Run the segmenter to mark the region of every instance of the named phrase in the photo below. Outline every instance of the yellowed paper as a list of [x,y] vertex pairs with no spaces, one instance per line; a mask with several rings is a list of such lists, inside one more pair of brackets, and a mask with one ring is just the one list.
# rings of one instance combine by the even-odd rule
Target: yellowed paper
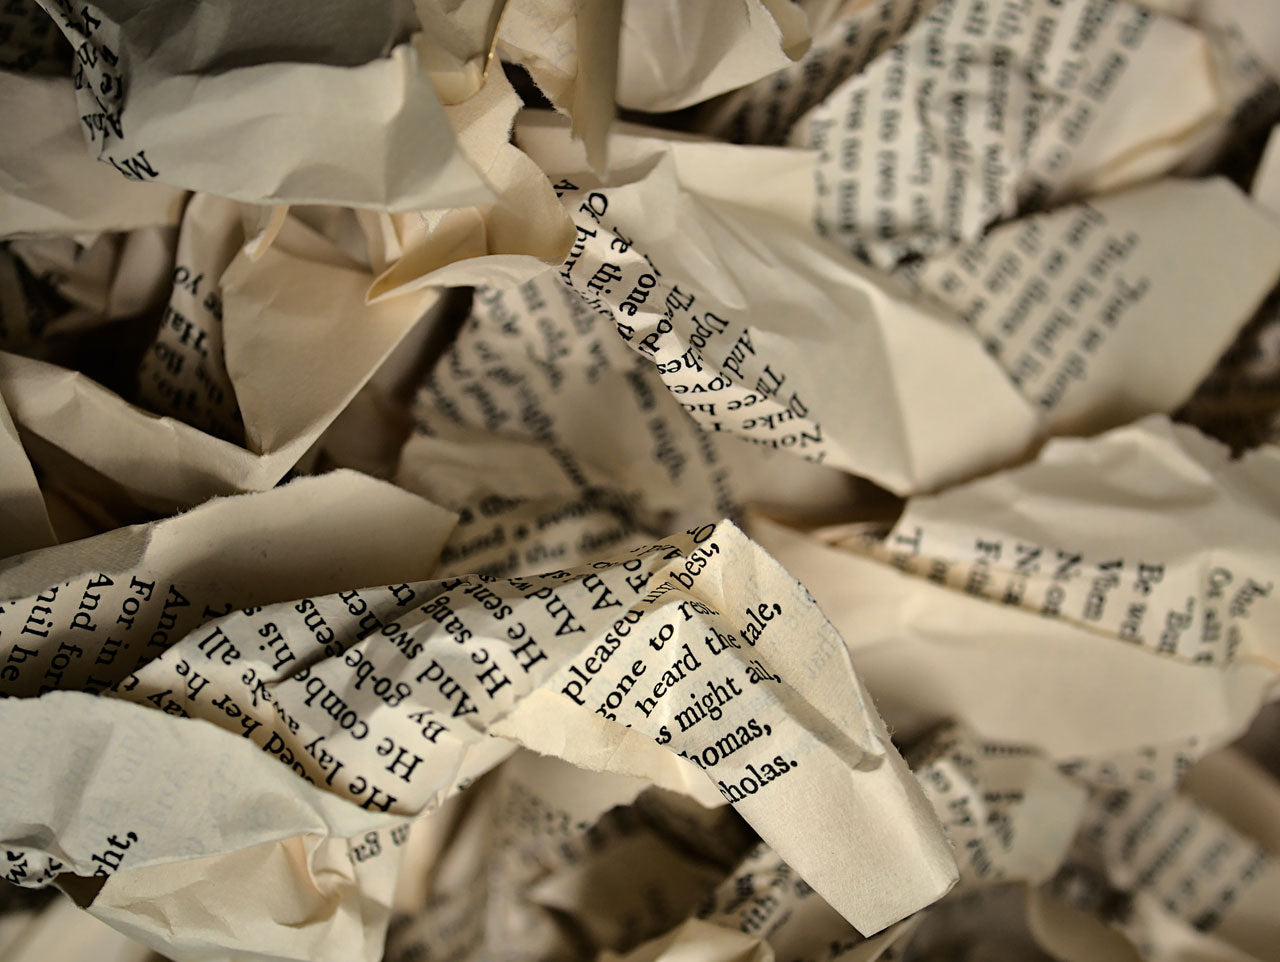
[[199,379],[197,360],[215,349],[212,335],[220,311],[223,359],[244,433],[243,445],[218,438],[174,417],[159,418],[132,405],[82,374],[15,355],[0,355],[0,385],[17,424],[54,450],[34,456],[59,459],[64,474],[95,494],[119,486],[121,499],[163,513],[215,496],[270,487],[283,477],[439,296],[431,289],[409,294],[385,304],[364,304],[371,275],[298,218],[288,218],[272,245],[254,259],[241,252],[216,282],[209,272],[188,269],[173,285],[179,300],[196,298],[205,317],[204,338],[192,318],[170,309],[148,370],[152,392],[178,406],[182,413],[213,402],[221,389],[219,410],[230,411],[227,391],[212,378]]
[[41,491],[15,426],[0,395],[0,533],[0,556],[8,557],[53,544],[56,540]]
[[1280,225],[1222,180],[1192,181],[1168,180],[1018,221],[992,230],[984,239],[923,262],[916,279],[924,291],[968,322],[1051,433],[1089,433],[1120,425],[1150,413],[1171,411],[1186,399],[1274,286],[1280,272]]
[[959,726],[950,726],[934,734],[911,753],[913,768],[946,831],[961,870],[961,887],[1016,881],[1036,883],[1048,880],[1059,870],[1083,814],[1087,792],[1057,772],[1050,761],[1025,747],[984,742]]
[[9,939],[0,941],[6,959],[16,962],[40,962],[54,958],[68,962],[88,962],[95,959],[104,962],[158,962],[150,950],[78,909],[70,899],[60,897],[32,917]]
[[690,918],[664,936],[644,944],[626,955],[603,953],[600,962],[669,962],[690,957],[727,962],[796,962],[822,952],[821,957],[848,962],[868,962],[893,957],[888,952],[896,944],[907,944],[920,916],[912,917],[870,938],[863,939],[775,853],[763,844],[754,848],[708,898],[695,918]]
[[524,65],[545,96],[559,110],[571,118],[574,135],[580,138],[593,169],[606,169],[609,130],[616,111],[615,93],[618,76],[618,48],[624,0],[508,0],[499,31],[500,50],[505,58]]
[[427,287],[522,282],[561,260],[572,239],[572,224],[558,203],[556,194],[542,170],[508,141],[520,101],[500,70],[493,69],[476,95],[445,110],[458,134],[460,147],[485,174],[498,196],[492,204],[423,211],[390,216],[381,226],[389,241],[384,264],[377,263],[378,274],[367,293],[371,303]]
[[68,78],[32,76],[0,70],[0,124],[8,132],[0,149],[0,237],[22,234],[105,231],[177,223],[185,192],[169,186],[126,181],[115,171],[85,154],[72,83]]
[[[368,812],[413,813],[434,807],[476,773],[487,731],[547,749],[575,763],[625,774],[645,774],[647,756],[663,745],[691,775],[698,769],[851,923],[870,934],[937,898],[954,880],[952,863],[925,803],[848,665],[846,651],[802,589],[730,524],[708,525],[613,560],[567,572],[502,582],[476,578],[370,588],[230,613],[195,629],[118,682],[115,690],[130,701],[204,719],[265,751],[260,757],[315,782],[351,819]],[[58,842],[56,861],[86,866],[88,855]],[[581,718],[590,712],[612,724],[583,739]],[[558,693],[554,712],[529,703],[537,691]],[[786,643],[798,630],[816,642],[801,652]],[[783,781],[790,787],[785,807],[772,802]],[[844,839],[837,862],[830,859],[831,839]],[[144,857],[164,858],[162,836]],[[59,644],[75,629],[50,628]],[[30,609],[44,621],[43,602]]]
[[709,103],[701,113],[699,128],[731,142],[774,145],[786,143],[788,134],[803,114],[827,98],[837,87],[867,66],[934,5],[931,0],[799,0],[813,38],[810,48],[797,63],[786,66],[766,77]]
[[1276,687],[1276,660],[1268,646],[1273,609],[1268,528],[1276,518],[1265,478],[1275,472],[1274,453],[1267,450],[1230,463],[1226,449],[1185,428],[1154,419],[1087,441],[1051,441],[1037,463],[909,503],[902,518],[883,541],[850,540],[835,529],[825,536],[840,549],[756,519],[751,532],[810,589],[849,643],[856,665],[893,729],[907,739],[947,719],[960,720],[988,740],[1034,745],[1058,760],[1107,756],[1165,744],[1198,755],[1237,736]]
[[[562,127],[530,123],[519,128],[519,142],[532,157],[567,183],[562,199],[575,221],[578,236],[559,275],[641,355],[654,362],[669,389],[706,431],[740,435],[755,444],[861,474],[899,493],[930,488],[1016,456],[1036,432],[1035,417],[968,331],[954,319],[914,302],[896,284],[829,246],[816,243],[808,230],[777,214],[778,197],[758,201],[751,172],[758,162],[762,172],[804,157],[783,152],[636,135],[615,138],[615,151],[632,172],[620,183],[600,185],[574,150]],[[709,189],[707,173],[728,166],[741,172],[735,179],[719,176]]]
[[[107,0],[91,5],[50,0],[42,4],[75,49],[81,131],[92,155],[113,167],[126,180],[164,183],[253,203],[338,203],[353,207],[406,210],[486,202],[492,195],[480,174],[461,156],[435,90],[410,40],[418,22],[403,4],[377,4],[359,14],[334,3],[320,9],[310,2],[266,7],[243,3],[228,9],[197,7],[176,25],[165,11],[129,0]],[[341,109],[343,104],[362,104],[364,110]]]
[[[1100,10],[1087,3],[1064,4],[1040,0],[1000,13],[981,0],[943,0],[920,18],[899,43],[847,81],[799,121],[788,142],[821,150],[815,220],[820,232],[888,267],[909,253],[933,253],[955,242],[975,240],[989,223],[1090,189],[1111,188],[1167,170],[1180,158],[1177,139],[1213,117],[1217,102],[1204,37],[1177,22],[1122,1]],[[1120,177],[1107,172],[1122,161],[1126,172]]]
[[0,898],[0,955],[154,962],[363,962],[600,960],[1246,962],[1276,958],[1278,804],[1280,460],[1275,399],[1280,261],[1280,148],[1260,149],[1280,110],[1271,5],[1247,0],[375,0],[359,9],[327,0],[217,0],[181,9],[129,0],[4,0],[0,24],[0,118],[14,134],[0,148],[0,545],[0,774],[0,879],[67,896],[36,918],[37,891]]
[[807,50],[810,34],[802,11],[790,0],[749,0],[745,3],[718,0],[697,4],[684,4],[670,0],[632,0],[624,3],[619,49],[617,102],[624,108],[654,112],[678,110],[755,81],[790,65]]

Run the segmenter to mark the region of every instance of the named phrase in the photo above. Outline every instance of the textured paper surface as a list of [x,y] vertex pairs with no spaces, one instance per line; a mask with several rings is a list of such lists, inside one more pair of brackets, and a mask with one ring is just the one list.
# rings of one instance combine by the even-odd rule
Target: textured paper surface
[[1015,960],[1019,962],[1270,962],[1277,959],[1280,838],[1279,554],[1280,9],[1263,0],[375,0],[366,4],[5,0],[0,5],[0,712],[0,956],[91,962],[424,962]]

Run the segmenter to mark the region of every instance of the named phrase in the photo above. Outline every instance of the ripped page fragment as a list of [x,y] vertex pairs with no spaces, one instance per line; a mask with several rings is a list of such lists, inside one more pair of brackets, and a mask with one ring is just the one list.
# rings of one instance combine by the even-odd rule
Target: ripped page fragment
[[955,850],[961,874],[960,888],[1014,881],[1044,882],[1059,870],[1083,815],[1087,792],[1056,771],[1052,762],[1028,747],[986,742],[959,726],[948,726],[913,748],[909,755],[916,776],[933,805]]
[[40,962],[54,958],[68,962],[158,962],[149,949],[82,911],[70,898],[59,897],[44,906],[39,912],[16,913],[9,909],[0,919],[4,932],[0,936],[0,949],[9,962]]
[[86,155],[71,79],[28,75],[0,71],[0,126],[8,132],[0,147],[0,238],[13,235],[130,230],[137,227],[175,224],[180,216],[185,191],[165,185],[126,180],[111,168]]
[[1061,4],[1045,0],[993,9],[983,0],[943,0],[924,13],[902,39],[805,115],[790,133],[790,144],[819,149],[815,222],[820,232],[886,268],[910,254],[932,254],[954,243],[975,241],[991,223],[1086,192],[1110,189],[1168,171],[1190,150],[1189,134],[1216,117],[1218,94],[1205,37],[1185,25],[1126,2]]
[[1214,179],[1205,181],[1165,181],[1071,205],[995,228],[983,239],[921,262],[910,274],[924,292],[965,319],[1051,433],[1094,433],[1155,412],[1169,412],[1184,402],[1280,278],[1280,226],[1225,180]]
[[101,378],[115,382],[127,380],[127,373],[111,363],[118,356],[129,356],[138,333],[133,319],[159,310],[170,285],[169,269],[173,258],[175,231],[168,227],[146,227],[128,231],[14,238],[0,250],[0,310],[0,349],[67,366],[89,367]]
[[[121,869],[190,859],[308,833],[348,837],[395,822],[391,816],[361,809],[304,782],[246,740],[209,725],[125,702],[62,690],[39,698],[9,698],[0,703],[0,719],[15,738],[0,748],[7,774],[0,834],[6,853],[0,878],[14,884],[36,888],[54,882],[92,894],[94,887]],[[98,777],[83,778],[90,768]]]
[[[1273,291],[1176,416],[1240,451],[1280,439],[1280,290]],[[1273,129],[1253,177],[1251,196],[1275,221],[1280,222],[1280,138]]]
[[615,136],[612,149],[621,169],[609,185],[600,185],[560,125],[531,116],[516,129],[519,144],[559,181],[578,236],[560,270],[561,278],[636,351],[654,363],[669,389],[706,431],[733,434],[761,446],[862,475],[898,493],[928,489],[1014,458],[1031,442],[1037,418],[967,329],[956,320],[915,301],[898,284],[818,239],[797,220],[793,198],[806,195],[802,181],[783,179],[787,193],[761,195],[754,176],[807,169],[807,158],[796,152],[669,139],[649,130]]
[[[943,495],[913,500],[883,544],[894,564],[944,585],[1110,636],[1162,657],[1206,665],[1252,664],[1280,671],[1280,655],[1274,640],[1280,627],[1280,603],[1272,592],[1279,573],[1273,547],[1280,535],[1280,503],[1274,495],[1274,480],[1280,473],[1280,454],[1268,447],[1233,462],[1219,445],[1189,428],[1154,417],[1090,441],[1057,441],[1047,447],[1035,464],[953,489]],[[1107,525],[1087,524],[1086,517],[1107,517]]]
[[674,0],[631,0],[624,2],[619,47],[617,102],[624,108],[649,112],[676,111],[758,80],[790,66],[806,51],[810,39],[804,11],[790,0],[715,0],[691,5]]
[[[90,153],[129,181],[164,183],[252,203],[329,203],[389,210],[409,210],[481,203],[493,197],[482,177],[461,154],[439,99],[410,39],[420,25],[407,4],[378,0],[355,11],[336,3],[288,2],[267,7],[245,2],[193,7],[176,23],[168,10],[130,0],[100,0],[92,4],[62,0],[43,0],[42,5],[75,49],[81,131]],[[361,104],[360,110],[342,109],[345,104]]]
[[[365,295],[372,276],[332,241],[293,214],[285,217],[272,244],[254,258],[241,249],[218,276],[213,276],[238,234],[233,201],[196,199],[182,252],[194,255],[191,264],[177,263],[165,285],[172,302],[144,363],[145,395],[180,417],[156,417],[82,373],[32,359],[0,353],[0,385],[16,423],[34,443],[32,458],[51,468],[66,485],[114,502],[123,518],[168,513],[214,497],[273,486],[293,467],[401,340],[440,300],[434,289],[410,293],[383,304],[367,305]],[[241,436],[242,444],[215,436],[197,426]],[[214,356],[220,332],[222,358]]]
[[[362,585],[418,580],[431,571],[455,519],[451,513],[412,494],[354,472],[340,471],[255,494],[214,500],[180,516],[26,554],[0,564],[0,630],[6,643],[0,689],[10,698],[27,698],[62,689],[102,694],[164,652],[196,627],[237,607],[246,608]],[[205,687],[192,662],[182,669],[184,691],[193,692]],[[152,704],[163,709],[171,700],[160,697]]]
[[542,169],[510,142],[511,126],[522,104],[501,69],[492,69],[474,97],[445,108],[461,149],[483,173],[497,195],[490,203],[396,214],[364,212],[364,219],[377,218],[386,243],[383,256],[373,258],[375,277],[366,294],[370,304],[429,287],[517,284],[561,261],[573,238],[572,225]]
[[1134,785],[1124,789],[1095,792],[1089,803],[1076,852],[1047,891],[1072,907],[1099,916],[1121,931],[1144,959],[1184,962],[1202,958],[1271,959],[1280,934],[1273,908],[1280,893],[1280,856],[1237,830],[1186,794]]
[[793,574],[804,581],[850,645],[854,662],[894,731],[908,739],[947,719],[961,721],[988,740],[1029,744],[1060,761],[1117,754],[1163,744],[1194,758],[1241,735],[1260,706],[1276,692],[1274,568],[1276,455],[1265,449],[1231,462],[1225,449],[1188,428],[1155,417],[1090,440],[1052,440],[1034,463],[910,502],[884,539],[868,539],[864,530],[826,530],[821,541],[754,518],[750,529]]
[[[664,387],[652,364],[623,345],[609,325],[551,271],[515,288],[477,287],[470,316],[423,384],[414,408],[415,430],[401,454],[400,483],[460,512],[457,551],[446,549],[448,571],[509,574],[586,561],[617,545],[610,533],[620,526],[651,535],[735,511],[735,505],[713,436],[705,435]],[[519,532],[550,532],[556,510],[573,517],[572,505],[604,509],[610,520],[589,539],[584,531],[578,547],[526,559]],[[502,452],[522,464],[519,472],[503,470]],[[597,410],[610,411],[607,428],[592,415]],[[519,507],[515,501],[541,502],[541,508]],[[511,525],[498,520],[505,515],[524,519]],[[502,571],[487,567],[503,557]]]
[[[128,858],[102,884],[87,907],[88,913],[175,962],[204,962],[215,958],[250,957],[263,962],[377,962],[381,958],[399,855],[412,826],[405,823],[386,825],[370,819],[367,830],[354,838],[326,837],[314,832],[163,864],[129,867]],[[246,914],[242,903],[250,892],[257,908]],[[79,886],[64,883],[70,891]]]
[[764,843],[753,848],[700,906],[698,913],[664,935],[650,941],[625,954],[603,953],[600,962],[676,962],[680,959],[694,957],[712,962],[799,962],[817,957],[832,962],[868,962],[893,957],[888,950],[907,945],[921,917],[920,913],[868,938],[862,937],[789,866]]
[[54,533],[42,493],[16,428],[0,395],[0,557],[6,558],[56,543],[57,539]]
[[806,112],[828,98],[836,88],[865,67],[903,35],[937,0],[799,0],[812,34],[812,44],[802,58],[762,79],[707,104],[698,117],[698,129],[731,142],[767,145],[783,145],[797,122]]
[[[802,589],[733,526],[722,522],[574,570],[503,581],[476,577],[357,590],[231,613],[194,630],[116,686],[116,694],[143,705],[152,700],[236,733],[349,805],[407,815],[431,809],[498,760],[485,751],[493,733],[556,754],[577,765],[645,776],[665,765],[708,781],[858,929],[874,932],[939,897],[954,881],[952,863],[932,814],[848,665],[844,646]],[[811,639],[802,649],[790,643],[796,636]]]
[[499,31],[499,50],[504,58],[525,67],[538,87],[556,109],[571,119],[573,135],[580,140],[593,169],[604,171],[608,163],[608,138],[617,108],[615,97],[618,75],[618,48],[624,0],[508,0]]
[[413,0],[413,7],[423,31],[413,37],[422,66],[444,105],[456,104],[469,98],[482,87],[495,64],[493,54],[497,30],[508,0]]

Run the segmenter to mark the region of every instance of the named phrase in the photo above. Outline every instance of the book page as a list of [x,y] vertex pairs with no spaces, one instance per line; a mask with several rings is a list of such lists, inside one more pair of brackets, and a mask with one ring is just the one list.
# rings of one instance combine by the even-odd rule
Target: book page
[[1276,962],[1280,839],[1280,153],[1280,4],[1258,0],[215,0],[0,0],[0,853],[0,957],[135,962],[924,962]]

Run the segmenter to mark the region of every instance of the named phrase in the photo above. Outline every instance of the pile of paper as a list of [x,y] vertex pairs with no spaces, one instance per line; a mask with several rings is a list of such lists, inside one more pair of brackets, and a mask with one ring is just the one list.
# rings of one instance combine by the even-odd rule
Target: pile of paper
[[1280,958],[1280,133],[1280,7],[1266,0],[240,0],[11,0],[0,11],[0,732],[0,952],[11,960],[524,960],[1245,962]]

